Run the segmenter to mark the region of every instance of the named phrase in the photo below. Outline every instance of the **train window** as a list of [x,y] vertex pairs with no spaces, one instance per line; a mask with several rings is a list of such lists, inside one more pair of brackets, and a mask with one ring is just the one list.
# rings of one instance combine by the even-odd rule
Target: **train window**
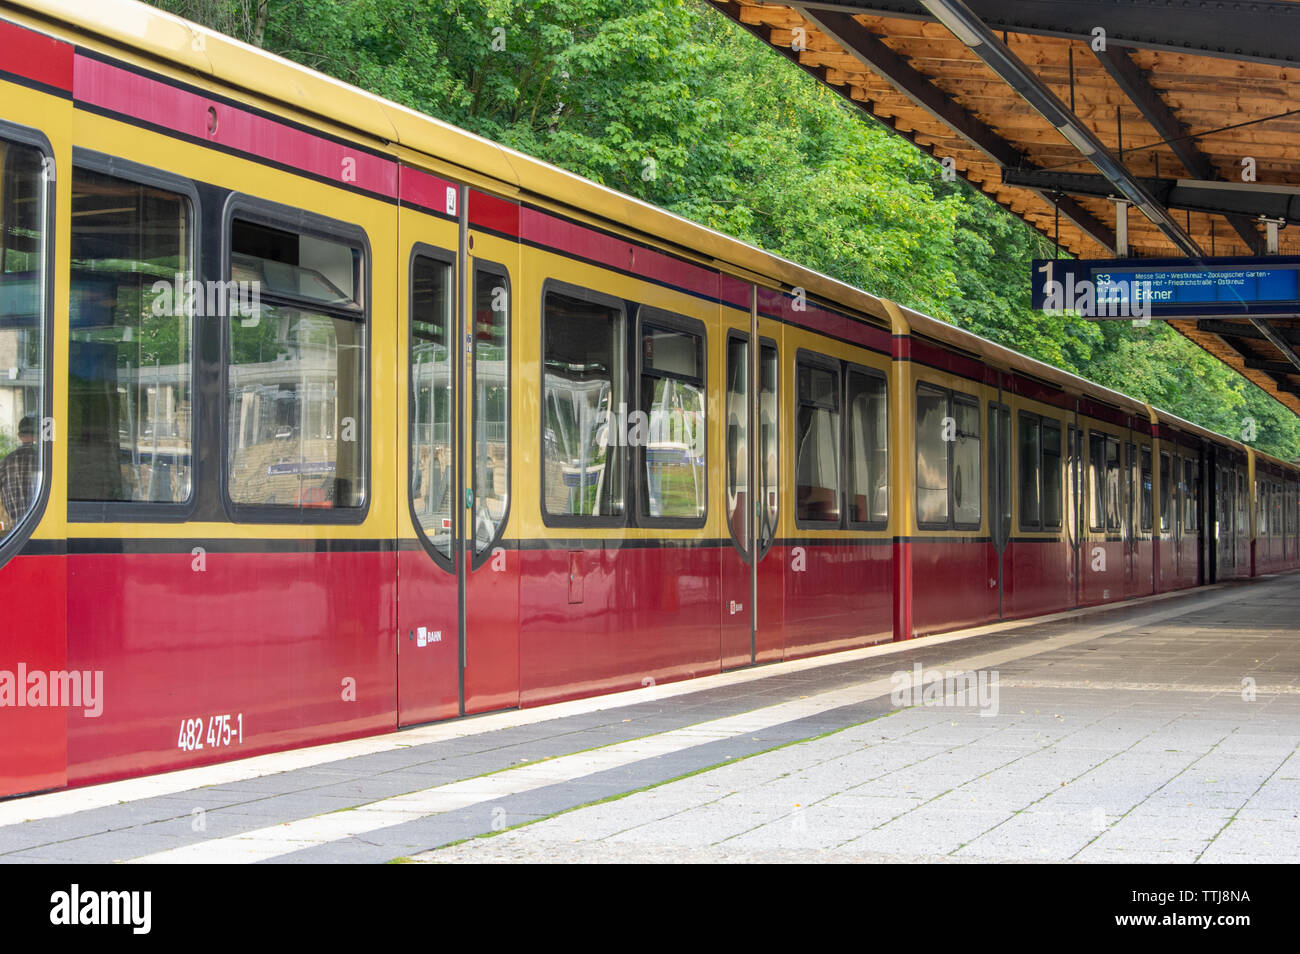
[[1019,420],[1019,504],[1021,529],[1040,530],[1042,525],[1041,488],[1041,424],[1038,416],[1021,413]]
[[1236,525],[1240,534],[1248,534],[1249,510],[1245,474],[1239,471],[1236,475],[1236,510],[1237,514]]
[[628,419],[625,385],[624,305],[612,298],[572,286],[552,284],[544,291],[543,320],[542,503],[544,516],[562,523],[619,523],[624,513],[625,457],[628,444],[645,439]]
[[953,394],[953,414],[956,424],[956,437],[953,455],[953,475],[951,483],[953,503],[952,509],[955,526],[973,528],[980,524],[982,491],[981,470],[980,411],[978,399],[957,393]]
[[[1231,473],[1227,468],[1220,468],[1218,472],[1218,516],[1219,524],[1216,535],[1226,543],[1231,540],[1234,535],[1234,510],[1232,498],[1234,486]],[[1231,551],[1229,548],[1228,557],[1229,566],[1231,564]]]
[[1059,423],[1044,419],[1042,425],[1042,529],[1059,529],[1062,525],[1062,466],[1061,429]]
[[1266,502],[1266,490],[1265,485],[1262,480],[1257,480],[1255,489],[1256,493],[1256,538],[1266,536],[1266,519],[1267,515]]
[[1031,530],[1059,529],[1062,525],[1063,501],[1061,424],[1023,411],[1019,417],[1020,509],[1022,529]]
[[1184,524],[1185,532],[1193,534],[1199,532],[1199,513],[1200,483],[1199,462],[1194,459],[1184,459]]
[[0,138],[0,372],[0,451],[0,542],[6,541],[38,504],[49,467],[42,423],[46,394],[46,312],[50,273],[47,255],[47,221],[51,176],[46,176],[45,152],[32,146]]
[[779,514],[779,452],[778,353],[776,345],[760,341],[759,372],[760,474],[766,507],[767,526],[760,528],[759,536],[768,545],[775,538]]
[[1277,537],[1281,536],[1282,529],[1281,516],[1280,486],[1275,482],[1270,482],[1270,502],[1272,513],[1270,524],[1272,537]]
[[1173,503],[1174,499],[1173,472],[1170,455],[1164,452],[1160,452],[1160,473],[1161,495],[1160,529],[1162,534],[1171,532],[1172,528]]
[[448,561],[451,555],[455,459],[452,440],[454,363],[456,354],[453,315],[453,269],[449,255],[446,261],[418,254],[412,263],[410,386],[410,489],[413,512],[426,539]]
[[850,368],[847,375],[848,478],[849,522],[856,525],[884,525],[888,517],[888,435],[887,390],[884,378]]
[[254,308],[229,308],[227,390],[227,493],[234,507],[275,518],[275,510],[297,510],[297,519],[305,519],[307,511],[361,511],[367,500],[365,450],[368,444],[366,409],[366,311],[363,301],[364,254],[360,244],[279,227],[250,217],[232,218],[230,230],[230,277],[235,287],[261,290]]
[[192,280],[192,203],[185,195],[78,166],[73,169],[70,290],[68,494],[69,502],[178,504],[191,498],[192,327],[194,318],[208,313],[213,295],[199,294]]
[[949,450],[955,423],[949,415],[949,392],[919,383],[917,391],[916,434],[916,503],[918,524],[947,527],[949,522]]
[[1108,436],[1106,440],[1106,492],[1107,496],[1106,525],[1108,531],[1115,532],[1121,529],[1122,490],[1121,479],[1120,445],[1118,440]]
[[736,542],[744,552],[748,547],[748,441],[748,413],[746,405],[748,390],[748,341],[742,337],[733,335],[727,338],[726,388],[726,467],[728,523]]
[[1294,538],[1297,531],[1296,520],[1296,488],[1295,481],[1288,481],[1283,496],[1286,513],[1286,521],[1287,537]]
[[648,431],[637,452],[640,459],[640,515],[651,520],[686,521],[695,526],[702,523],[707,512],[707,444],[704,335],[680,330],[689,320],[644,307],[639,312],[641,361],[640,404]]
[[1105,531],[1106,509],[1106,438],[1104,434],[1094,431],[1089,432],[1089,473],[1091,493],[1089,526],[1092,531]]
[[510,293],[508,274],[499,266],[477,263],[474,270],[473,315],[473,384],[472,401],[473,453],[473,507],[475,554],[483,554],[490,549],[504,529],[509,500],[510,478],[510,445],[509,422],[510,386],[509,337]]
[[1125,538],[1134,538],[1136,528],[1136,513],[1139,485],[1137,447],[1133,442],[1126,442],[1124,446],[1124,471],[1121,477],[1121,486],[1123,493],[1122,516]]
[[1141,446],[1139,451],[1140,461],[1140,489],[1139,524],[1141,531],[1151,531],[1153,526],[1153,483],[1152,452],[1149,446]]
[[1065,489],[1067,532],[1068,537],[1072,542],[1076,540],[1080,529],[1082,501],[1081,431],[1073,425],[1067,425],[1067,455]]
[[796,472],[796,520],[802,523],[839,524],[841,511],[840,452],[840,376],[839,369],[801,361],[797,365]]

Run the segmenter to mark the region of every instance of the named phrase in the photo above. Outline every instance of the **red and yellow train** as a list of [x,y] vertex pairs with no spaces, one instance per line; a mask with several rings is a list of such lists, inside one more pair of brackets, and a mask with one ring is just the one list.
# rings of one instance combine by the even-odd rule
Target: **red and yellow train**
[[315,73],[126,0],[0,0],[0,784],[0,796],[77,785],[373,733],[462,714],[530,705],[1286,569],[1300,565],[1300,470],[1141,403]]

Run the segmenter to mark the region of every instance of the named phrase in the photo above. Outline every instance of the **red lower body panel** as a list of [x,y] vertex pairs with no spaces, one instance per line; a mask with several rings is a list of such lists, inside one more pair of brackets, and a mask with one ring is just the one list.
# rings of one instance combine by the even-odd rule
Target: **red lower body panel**
[[947,540],[933,542],[918,540],[909,544],[912,556],[913,628],[918,635],[988,623],[998,618],[998,555],[992,543],[985,541],[960,542]]
[[[68,783],[75,784],[146,774],[388,730],[395,726],[394,599],[395,566],[393,553],[207,553],[200,565],[188,550],[176,554],[78,555],[68,557],[68,668],[103,672],[103,715],[93,719],[70,715],[68,726]],[[198,720],[198,734],[182,731],[189,720]],[[227,736],[223,725],[237,726]]]
[[[40,693],[39,683],[48,684],[50,672],[62,674],[69,668],[65,649],[65,557],[51,556],[17,556],[0,571],[0,684],[0,796],[57,788],[67,784],[67,727],[85,719],[83,701],[98,704],[78,690],[78,699],[51,699],[48,689]],[[29,676],[36,673],[47,674],[34,681]],[[67,706],[51,704],[64,701],[75,703]]]
[[[692,547],[651,548],[629,547],[617,549],[585,549],[574,564],[567,549],[521,550],[521,568],[519,607],[520,704],[530,706],[717,672],[719,668],[719,548]],[[570,566],[578,566],[580,587],[571,587]]]

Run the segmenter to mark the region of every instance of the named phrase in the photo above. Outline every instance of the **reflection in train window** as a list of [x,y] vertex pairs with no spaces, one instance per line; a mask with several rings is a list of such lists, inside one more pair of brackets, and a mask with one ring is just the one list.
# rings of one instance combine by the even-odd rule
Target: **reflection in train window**
[[885,379],[850,368],[847,377],[847,401],[849,522],[855,524],[884,525],[888,516],[888,430],[887,391]]
[[1150,446],[1141,446],[1140,451],[1140,480],[1141,484],[1140,525],[1142,531],[1151,531],[1153,524],[1153,493],[1152,452]]
[[1107,436],[1105,440],[1106,490],[1106,529],[1111,532],[1118,532],[1121,528],[1122,486],[1121,481],[1120,444],[1116,438]]
[[952,509],[955,526],[975,528],[980,524],[982,492],[981,465],[980,412],[977,399],[958,393],[953,394],[953,414],[956,426],[953,456],[952,497]]
[[43,153],[34,147],[0,140],[0,367],[0,475],[0,542],[5,541],[34,507],[41,493],[45,462],[41,424],[45,387],[45,314],[48,277],[46,254],[47,178],[44,174]]
[[800,361],[797,366],[797,418],[795,424],[796,458],[795,464],[796,518],[799,522],[840,523],[840,379],[839,370]]
[[640,340],[641,355],[640,408],[645,417],[646,439],[637,451],[641,462],[640,514],[644,517],[700,521],[705,517],[707,490],[706,458],[707,440],[703,336],[654,325],[656,311],[642,308]]
[[501,532],[508,504],[510,467],[509,416],[509,284],[507,274],[497,266],[476,265],[474,284],[474,363],[473,400],[474,460],[473,500],[475,553],[484,553]]
[[1170,456],[1161,451],[1160,456],[1160,533],[1170,533],[1174,526],[1174,466],[1170,460]]
[[1089,477],[1091,490],[1089,528],[1094,531],[1104,531],[1107,512],[1106,453],[1106,436],[1100,432],[1089,431]]
[[641,439],[631,431],[624,387],[624,308],[609,297],[579,289],[560,291],[551,289],[545,295],[543,314],[543,349],[544,371],[542,423],[543,512],[550,516],[586,518],[618,518],[623,514],[626,448],[632,440]]
[[918,524],[941,524],[947,527],[949,515],[949,495],[948,490],[950,434],[954,424],[950,417],[948,392],[921,384],[917,387],[916,433],[917,460],[916,471],[916,500]]
[[775,537],[778,525],[779,507],[779,450],[778,353],[775,344],[760,342],[759,367],[759,398],[760,457],[759,472],[762,485],[761,489],[766,505],[762,512],[764,516],[757,534],[764,544],[770,544]]
[[1041,446],[1041,423],[1038,416],[1022,413],[1019,420],[1019,500],[1020,524],[1023,529],[1036,530],[1041,529]]
[[257,289],[254,307],[229,310],[227,489],[231,502],[241,506],[338,509],[361,508],[366,500],[364,453],[366,442],[365,391],[365,310],[361,302],[362,250],[354,245],[236,219],[232,224],[231,278],[239,289]]
[[748,341],[738,336],[729,336],[727,342],[725,416],[725,440],[728,524],[736,542],[743,550],[748,548],[748,486],[747,397]]
[[452,264],[417,255],[412,267],[411,336],[410,488],[413,510],[426,539],[445,557],[451,557],[453,476],[455,457],[452,442],[453,393],[452,384],[454,358]]
[[1044,419],[1042,423],[1042,523],[1043,529],[1059,529],[1062,524],[1062,462],[1061,431],[1059,423]]
[[191,210],[188,198],[160,189],[77,166],[72,178],[71,283],[68,397],[69,401],[68,492],[69,501],[180,503],[189,499],[191,490],[191,332],[194,316],[206,314],[212,298],[191,285]]

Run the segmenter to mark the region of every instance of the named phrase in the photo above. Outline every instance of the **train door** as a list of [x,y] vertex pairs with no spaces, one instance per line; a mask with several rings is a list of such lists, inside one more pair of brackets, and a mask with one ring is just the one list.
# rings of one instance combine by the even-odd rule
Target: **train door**
[[514,244],[503,238],[476,236],[468,228],[468,191],[404,168],[402,175],[440,203],[428,213],[402,208],[400,234],[409,258],[405,360],[399,362],[407,405],[405,466],[399,469],[398,494],[409,502],[410,530],[399,538],[398,583],[398,722],[404,725],[478,711],[519,705],[517,552],[506,539],[511,483],[511,375]]
[[720,572],[720,665],[724,669],[748,665],[756,659],[756,633],[753,623],[754,520],[753,454],[750,437],[753,431],[751,338],[747,322],[740,315],[733,315],[724,323],[723,382],[724,497],[730,546],[723,549]]
[[[779,516],[779,439],[780,401],[779,324],[757,316],[755,298],[747,329],[742,316],[733,314],[726,322],[723,361],[724,401],[724,469],[726,516],[731,545],[723,553],[721,573],[721,664],[724,669],[783,658],[784,562],[775,549]],[[759,330],[756,347],[751,330]]]
[[[457,401],[463,369],[458,357],[457,303],[460,299],[456,228],[433,228],[421,221],[420,234],[432,242],[402,242],[411,250],[407,294],[408,314],[406,346],[398,367],[404,371],[407,417],[406,466],[398,470],[398,498],[409,502],[410,535],[399,541],[397,658],[398,680],[398,723],[404,725],[455,716],[461,713],[459,573],[461,507],[457,507],[460,462]],[[403,224],[419,214],[402,209]]]
[[1137,595],[1142,591],[1138,579],[1138,530],[1135,512],[1137,499],[1137,447],[1133,439],[1133,432],[1130,426],[1128,439],[1124,444],[1120,484],[1121,498],[1121,530],[1123,538],[1124,593],[1127,598]]
[[[506,538],[511,499],[511,433],[513,292],[512,264],[517,267],[517,243],[498,237],[475,233],[471,226],[468,301],[463,348],[467,366],[462,396],[463,481],[465,518],[462,524],[462,636],[463,710],[468,713],[515,707],[519,705],[519,552]],[[470,193],[469,200],[471,214],[478,194]]]
[[755,469],[757,502],[755,524],[755,549],[758,559],[753,572],[753,624],[755,661],[777,660],[784,656],[784,605],[786,560],[783,551],[776,546],[780,514],[779,476],[783,465],[779,458],[779,431],[781,417],[779,323],[759,317],[757,321],[759,336],[756,356],[758,372],[755,377],[756,390],[754,408],[757,459]]
[[1004,618],[1006,601],[1006,551],[1010,540],[1012,519],[1011,504],[1011,421],[1009,408],[1001,403],[989,402],[989,446],[990,528],[996,563],[996,578],[998,590],[998,618]]
[[[0,120],[0,355],[5,355],[0,385],[0,670],[9,678],[0,682],[0,732],[5,740],[0,756],[0,797],[66,786],[69,728],[99,715],[87,706],[62,707],[52,698],[42,705],[23,673],[65,672],[70,666],[67,641],[67,570],[63,552],[63,472],[52,467],[62,432],[53,425],[54,362],[51,358],[55,232],[55,171],[52,145],[33,128]],[[64,110],[37,117],[37,108],[5,101],[5,112],[34,123],[39,119],[51,135],[66,134]],[[80,690],[87,703],[94,687],[88,684]],[[79,665],[69,679],[82,679]],[[102,709],[102,692],[97,692],[97,705]],[[61,320],[66,334],[67,311]]]
[[1072,605],[1079,606],[1081,591],[1081,553],[1084,540],[1082,478],[1082,433],[1077,424],[1077,409],[1074,424],[1068,425],[1066,480],[1066,530],[1070,551],[1068,562],[1072,593]]

